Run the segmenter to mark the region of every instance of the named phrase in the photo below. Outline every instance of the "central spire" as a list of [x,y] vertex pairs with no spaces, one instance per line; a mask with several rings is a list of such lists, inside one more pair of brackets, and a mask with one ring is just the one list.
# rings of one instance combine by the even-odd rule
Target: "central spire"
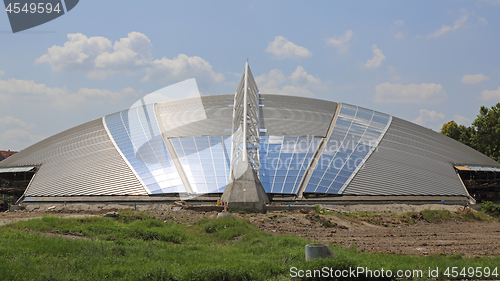
[[259,146],[260,142],[259,133],[259,91],[255,81],[250,70],[248,60],[245,66],[244,72],[241,78],[235,93],[233,112],[232,135],[232,144],[231,165],[230,168],[233,175],[234,169],[239,161],[249,161],[253,168],[258,174],[260,167],[260,159]]
[[229,203],[230,208],[241,209],[256,209],[263,210],[266,204],[269,200],[258,176],[260,168],[260,156],[259,151],[260,147],[259,128],[259,95],[257,86],[251,72],[247,61],[243,74],[235,93],[233,112],[231,157],[230,170],[230,180],[221,198],[223,202]]

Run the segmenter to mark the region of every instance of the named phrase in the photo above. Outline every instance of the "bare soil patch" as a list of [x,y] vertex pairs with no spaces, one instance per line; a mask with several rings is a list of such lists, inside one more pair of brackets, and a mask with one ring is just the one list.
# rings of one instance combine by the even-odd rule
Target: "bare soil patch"
[[332,243],[343,246],[354,247],[359,251],[375,253],[389,253],[420,256],[444,254],[459,254],[465,257],[478,257],[486,255],[500,255],[500,222],[471,222],[456,220],[439,220],[431,223],[421,220],[412,225],[402,224],[389,224],[385,226],[370,224],[366,222],[342,218],[332,215],[319,216],[324,220],[329,220],[333,226],[327,227],[319,219],[311,219],[318,215],[294,214],[285,214],[277,213],[266,217],[262,215],[250,219],[255,226],[264,231],[278,235],[289,234],[324,243]]
[[[410,226],[404,222],[384,221],[386,217],[382,213],[377,225],[368,223],[364,221],[332,215],[319,215],[311,211],[294,211],[296,212],[249,213],[245,214],[233,213],[234,217],[247,219],[255,226],[263,231],[277,235],[293,235],[323,243],[332,243],[343,246],[354,247],[359,251],[375,253],[388,253],[423,256],[427,255],[454,254],[459,254],[465,257],[478,257],[488,255],[500,255],[500,222],[470,222],[457,219],[428,222],[419,218],[418,213],[414,218],[416,223]],[[47,214],[69,217],[101,216],[117,209],[103,209],[97,211],[81,210],[75,211],[67,210],[24,212],[0,213],[0,225],[6,224],[20,220],[26,220],[40,217]],[[182,209],[175,211],[164,209],[153,212],[159,220],[185,224],[189,225],[203,218],[217,218],[217,212],[200,212]],[[56,233],[50,233],[49,235],[56,236],[62,234]],[[78,235],[73,235],[72,239],[79,239]]]

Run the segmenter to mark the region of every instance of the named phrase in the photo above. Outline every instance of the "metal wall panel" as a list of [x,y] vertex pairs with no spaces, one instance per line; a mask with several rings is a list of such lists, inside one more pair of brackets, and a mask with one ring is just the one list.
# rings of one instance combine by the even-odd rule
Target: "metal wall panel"
[[[197,97],[159,103],[156,106],[156,111],[164,137],[169,138],[176,138],[206,136],[231,136],[232,106],[234,99],[234,95],[221,95],[217,96],[202,96],[204,112],[194,105],[198,101]],[[316,136],[325,137],[327,131],[335,112],[338,103],[307,98],[276,95],[261,95],[260,102],[262,106],[259,112],[260,128],[268,130],[261,135],[290,136]],[[206,113],[206,120],[199,119]],[[179,123],[186,124],[178,127]]]
[[159,103],[155,105],[155,110],[160,128],[165,138],[177,138],[207,136],[231,136],[232,120],[232,113],[233,95],[220,95],[216,96],[202,96],[203,110],[198,106],[199,98],[189,98]]
[[53,136],[25,149],[13,156],[0,163],[0,167],[7,167],[33,165],[41,165],[25,194],[29,196],[63,196],[86,195],[147,195],[145,190],[114,147],[106,132],[101,119],[96,119]]
[[333,102],[308,98],[277,95],[261,95],[261,103],[263,106],[260,111],[260,128],[268,130],[264,135],[275,136],[294,136],[325,137],[336,110],[337,103]]
[[393,118],[392,124],[376,149],[345,190],[343,195],[459,195],[466,196],[467,193],[453,167],[457,164],[473,164],[500,167],[500,164],[488,157],[452,139],[431,130],[398,118]]

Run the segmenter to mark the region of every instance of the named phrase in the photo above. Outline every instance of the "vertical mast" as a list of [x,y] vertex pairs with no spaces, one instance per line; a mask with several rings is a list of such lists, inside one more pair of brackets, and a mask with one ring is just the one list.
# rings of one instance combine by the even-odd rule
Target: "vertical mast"
[[247,62],[245,66],[244,72],[235,93],[233,112],[232,135],[232,148],[230,169],[232,175],[238,161],[249,161],[258,176],[260,167],[260,160],[259,145],[260,141],[259,136],[259,96],[258,89]]

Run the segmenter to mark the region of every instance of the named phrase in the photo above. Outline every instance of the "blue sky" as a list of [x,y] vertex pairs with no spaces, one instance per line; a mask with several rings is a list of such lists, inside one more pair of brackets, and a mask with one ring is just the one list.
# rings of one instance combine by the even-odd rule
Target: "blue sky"
[[247,58],[261,93],[305,96],[357,105],[387,113],[438,131],[442,124],[451,120],[468,126],[475,118],[481,105],[492,106],[500,100],[500,0],[469,1],[170,1],[82,0],[73,10],[61,17],[35,28],[12,34],[6,12],[0,12],[0,149],[20,150],[44,138],[88,121],[127,108],[143,95],[188,78],[196,78],[201,93],[205,95],[230,94],[234,92]]

